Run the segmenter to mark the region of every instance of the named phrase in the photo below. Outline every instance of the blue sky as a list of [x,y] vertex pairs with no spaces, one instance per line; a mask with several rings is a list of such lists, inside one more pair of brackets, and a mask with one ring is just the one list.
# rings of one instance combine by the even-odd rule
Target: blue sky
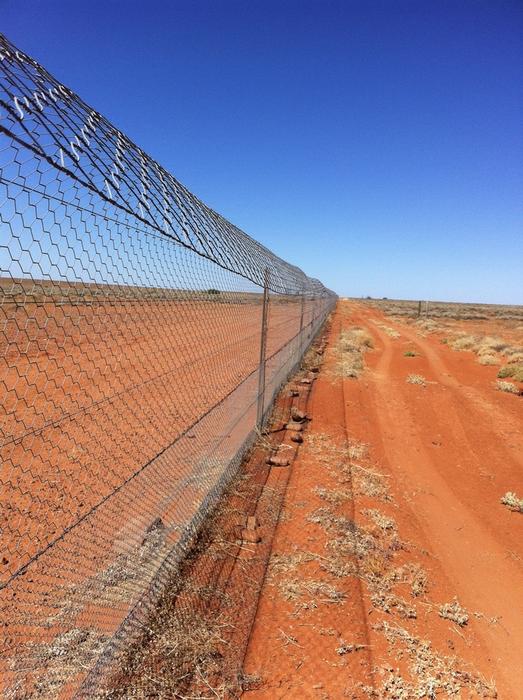
[[369,0],[365,2],[222,0],[165,1],[0,0],[1,31],[114,123],[211,206],[266,245],[342,294],[523,304],[523,2]]

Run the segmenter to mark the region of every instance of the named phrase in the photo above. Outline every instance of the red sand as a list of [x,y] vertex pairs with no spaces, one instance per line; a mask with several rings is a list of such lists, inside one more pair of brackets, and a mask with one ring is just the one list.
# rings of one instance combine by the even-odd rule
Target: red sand
[[[1,457],[0,494],[2,541],[0,569],[0,613],[9,633],[2,639],[2,680],[9,685],[45,668],[51,658],[57,664],[53,639],[71,630],[79,629],[94,634],[76,656],[86,670],[144,591],[180,535],[181,527],[192,519],[255,423],[261,320],[261,303],[118,301],[80,304],[1,305],[0,310],[0,385],[3,400],[0,412]],[[288,371],[299,355],[298,341],[293,341],[300,328],[301,303],[270,303],[267,356],[280,352],[267,366],[267,402]],[[56,674],[65,678],[75,672],[65,652]],[[314,305],[305,303],[304,328],[310,321]],[[153,529],[160,518],[161,530]]]
[[[383,318],[381,313],[364,305],[341,301],[333,321],[329,343],[333,348],[341,329],[359,324],[371,333],[376,348],[365,355],[368,368],[359,379],[334,379],[328,374],[336,359],[330,355],[314,387],[310,412],[313,419],[291,475],[282,518],[275,535],[273,554],[312,553],[321,558],[300,564],[291,575],[303,581],[313,579],[327,582],[346,596],[341,603],[314,602],[318,605],[296,611],[296,601],[286,601],[278,589],[286,574],[269,575],[263,588],[244,671],[262,677],[258,688],[245,693],[248,698],[369,698],[359,683],[382,689],[385,676],[397,672],[408,678],[408,658],[389,646],[377,623],[404,628],[412,635],[429,641],[440,655],[460,657],[461,667],[497,684],[497,698],[519,700],[523,683],[523,611],[523,515],[509,511],[499,500],[508,490],[523,496],[523,398],[495,391],[494,384],[497,368],[479,365],[471,354],[455,352],[432,337],[422,338],[409,326]],[[364,526],[369,524],[363,511],[372,507],[395,519],[404,549],[392,555],[395,564],[421,565],[427,574],[428,590],[424,595],[409,601],[417,610],[417,619],[403,619],[394,608],[388,614],[371,603],[369,592],[358,576],[335,577],[321,568],[321,559],[327,553],[328,535],[308,518],[326,504],[313,487],[341,488],[326,464],[320,461],[313,442],[325,434],[331,444],[344,446],[352,439],[369,445],[369,456],[363,464],[384,474],[392,500],[387,503],[354,491],[353,498],[340,504],[336,511]],[[470,616],[466,627],[438,616],[439,606],[456,598]],[[465,683],[462,697],[488,696],[487,684],[480,691]],[[359,651],[340,655],[336,651],[342,643],[363,645]],[[425,376],[426,386],[405,382],[411,372]],[[400,333],[400,338],[391,337],[372,321],[382,322]],[[405,697],[380,690],[375,697]],[[403,356],[408,349],[420,353],[415,357]]]

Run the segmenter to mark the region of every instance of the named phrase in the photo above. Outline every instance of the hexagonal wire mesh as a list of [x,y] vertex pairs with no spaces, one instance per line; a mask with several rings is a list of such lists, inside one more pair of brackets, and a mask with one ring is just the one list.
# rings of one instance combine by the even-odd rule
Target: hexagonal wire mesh
[[[5,631],[1,666],[3,698],[73,696],[129,617],[183,557],[187,543],[239,464],[260,418],[260,388],[264,398],[261,413],[265,415],[278,389],[297,364],[332,307],[336,297],[319,283],[279,258],[209,208],[112,125],[33,60],[0,35],[0,338],[2,558],[0,564],[0,608]],[[268,321],[264,359],[260,360],[264,288],[267,294]]]

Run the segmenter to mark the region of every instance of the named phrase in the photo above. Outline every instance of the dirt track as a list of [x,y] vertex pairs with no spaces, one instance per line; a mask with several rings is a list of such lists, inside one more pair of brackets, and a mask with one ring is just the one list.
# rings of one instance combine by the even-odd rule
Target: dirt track
[[[291,478],[282,521],[275,536],[274,554],[286,558],[287,570],[276,560],[264,586],[245,666],[247,673],[260,675],[260,686],[245,696],[251,698],[295,698],[386,697],[409,698],[408,683],[415,692],[416,676],[423,677],[419,659],[408,656],[418,643],[406,644],[398,630],[406,630],[413,639],[428,640],[434,653],[435,697],[446,697],[441,668],[453,666],[449,678],[458,678],[463,697],[495,696],[489,679],[494,679],[499,699],[519,700],[523,683],[521,656],[523,645],[523,516],[502,506],[499,498],[509,490],[523,495],[523,400],[494,390],[496,368],[478,365],[469,353],[456,353],[433,337],[422,338],[409,326],[392,322],[370,307],[341,301],[333,321],[329,342],[332,350],[342,329],[357,325],[366,328],[374,339],[374,350],[365,354],[367,369],[359,379],[333,377],[336,359],[330,352],[313,394],[311,426]],[[390,563],[377,575],[389,579],[392,571],[424,570],[428,585],[419,597],[409,597],[404,579],[388,592],[405,596],[387,605],[376,603],[376,587],[368,586],[367,558],[354,556],[354,575],[334,576],[322,560],[327,561],[333,535],[316,524],[318,509],[327,506],[318,486],[331,495],[342,487],[349,497],[340,497],[333,511],[375,537]],[[358,487],[353,468],[350,479],[340,479],[337,458],[353,441],[369,445],[364,467],[384,474],[388,495],[377,497]],[[341,596],[327,604],[324,596],[289,595],[289,583],[312,580],[334,586]],[[396,542],[369,526],[369,507],[394,520],[399,538]],[[463,627],[439,615],[440,606],[456,598],[469,615]],[[331,453],[330,463],[317,448],[320,438],[340,449]],[[406,383],[411,372],[426,378],[424,385]],[[394,338],[375,322],[400,332]],[[358,645],[357,651],[342,651],[348,643]],[[310,554],[295,563],[297,552]],[[457,668],[445,660],[457,657]],[[417,353],[413,358],[404,355],[407,350]]]

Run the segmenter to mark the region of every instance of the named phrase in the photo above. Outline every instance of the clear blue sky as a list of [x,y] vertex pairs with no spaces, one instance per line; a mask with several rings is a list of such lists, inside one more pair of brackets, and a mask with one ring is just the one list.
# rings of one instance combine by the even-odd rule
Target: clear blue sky
[[114,123],[211,206],[266,245],[341,294],[512,303],[523,303],[523,1],[376,1],[164,0],[88,0],[0,0],[1,31]]

